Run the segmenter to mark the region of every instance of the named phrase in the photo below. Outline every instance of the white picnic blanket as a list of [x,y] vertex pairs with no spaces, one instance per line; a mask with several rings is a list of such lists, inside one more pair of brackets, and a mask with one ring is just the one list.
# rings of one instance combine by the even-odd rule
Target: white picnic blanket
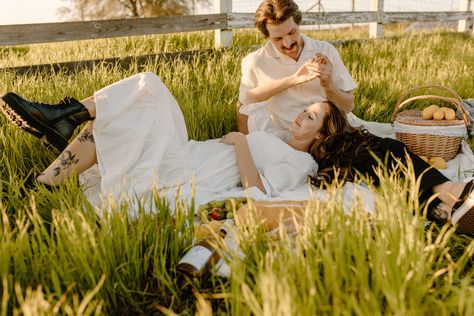
[[[198,206],[213,200],[219,200],[231,197],[245,196],[258,200],[301,200],[318,199],[323,201],[329,197],[325,190],[314,190],[307,185],[303,185],[295,190],[287,191],[282,191],[279,195],[272,197],[264,194],[258,189],[254,187],[248,189],[236,188],[217,194],[201,194],[194,197],[194,200],[197,211]],[[474,155],[468,144],[463,139],[461,152],[453,159],[447,163],[448,167],[444,170],[440,170],[445,176],[454,181],[464,181],[473,177],[474,173]],[[366,187],[352,183],[346,183],[342,189],[341,195],[344,213],[349,213],[354,206],[360,207],[361,206],[368,212],[376,212],[373,193]],[[351,113],[348,116],[349,123],[354,126],[363,126],[377,136],[394,138],[395,135],[393,125],[386,123],[369,122],[360,119]],[[80,176],[87,179],[87,186],[85,191],[86,197],[89,191],[93,193],[88,197],[90,201],[96,200],[96,206],[101,204],[98,199],[97,191],[100,191],[100,173],[96,165]],[[189,206],[192,198],[192,187],[189,183],[180,187],[179,192],[181,200],[186,200]],[[226,243],[229,249],[234,253],[240,253],[235,239],[234,239],[232,233],[226,237]],[[217,269],[217,274],[227,278],[230,274],[230,267],[222,260]],[[177,190],[170,190],[164,194],[168,199],[173,211],[177,193]],[[136,216],[136,206],[130,205],[131,209],[130,216]],[[102,212],[104,208],[97,207],[97,212]]]
[[[210,201],[242,196],[249,197],[258,200],[299,200],[318,199],[324,201],[327,197],[325,190],[315,190],[307,185],[303,185],[294,190],[281,192],[276,196],[272,197],[263,193],[255,187],[247,189],[239,188],[234,188],[218,194],[201,194],[194,197],[194,202],[197,207]],[[461,144],[461,152],[453,159],[447,162],[447,169],[440,170],[445,176],[454,181],[466,181],[474,176],[474,155],[470,147],[464,139]],[[350,212],[355,203],[361,202],[367,212],[375,212],[374,198],[372,193],[367,187],[352,183],[346,183],[343,187],[342,194],[343,208],[346,213]],[[371,122],[362,120],[351,113],[348,116],[349,123],[354,126],[363,126],[376,136],[395,138],[393,126],[388,123]],[[101,203],[98,199],[97,190],[93,188],[100,186],[100,174],[96,165],[80,176],[87,179],[85,194],[92,203],[99,206]],[[186,201],[190,204],[193,196],[192,184],[184,184],[179,189],[180,199]],[[172,210],[174,208],[177,192],[176,190],[169,190],[163,193],[168,199]],[[137,212],[131,211],[130,215],[133,217]]]
[[[318,199],[323,200],[327,198],[325,190],[315,190],[306,185],[304,185],[294,190],[281,192],[277,197],[269,197],[265,195],[256,188],[251,188],[247,190],[236,188],[217,195],[207,196],[199,196],[195,197],[195,201],[196,205],[204,204],[212,200],[224,199],[230,197],[245,196],[260,200],[299,200]],[[464,139],[461,145],[461,152],[453,159],[447,162],[447,169],[440,170],[446,177],[454,181],[464,181],[474,176],[474,155],[470,147]],[[351,183],[346,183],[342,189],[343,206],[345,213],[349,212],[357,200],[361,202],[365,209],[369,212],[375,211],[374,198],[371,191],[367,187]],[[382,137],[386,137],[395,138],[394,128],[391,124],[365,121],[350,113],[348,116],[348,121],[352,126],[363,127],[373,134]]]
[[[456,157],[448,162],[446,170],[440,170],[445,176],[454,181],[466,181],[474,176],[474,155],[470,147],[463,139],[461,151]],[[366,211],[371,213],[375,211],[374,195],[367,187],[351,183],[347,183],[343,186],[341,194],[344,212],[347,214],[352,210],[354,206],[360,207],[361,205]],[[271,200],[299,200],[318,199],[323,201],[328,198],[325,190],[319,190],[313,191],[307,186],[303,186],[295,190],[282,192],[278,197],[271,198]],[[353,126],[363,126],[372,133],[378,136],[395,138],[394,127],[390,124],[364,121],[350,113],[348,116],[349,123]],[[202,204],[214,199],[221,199],[234,196],[246,195],[253,198],[262,200],[269,199],[256,188],[253,188],[245,192],[241,190],[234,190],[218,196],[210,197],[198,197],[196,201]],[[243,255],[238,246],[236,239],[232,233],[225,238],[226,247],[233,253],[239,255]],[[216,269],[217,275],[224,277],[229,277],[231,272],[229,267],[225,261],[220,261]]]

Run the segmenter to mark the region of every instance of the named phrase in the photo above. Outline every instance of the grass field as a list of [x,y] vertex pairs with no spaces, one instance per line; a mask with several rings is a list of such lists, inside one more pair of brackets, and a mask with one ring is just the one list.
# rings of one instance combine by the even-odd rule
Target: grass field
[[[370,216],[357,207],[350,216],[343,215],[335,187],[328,191],[335,194],[328,205],[314,203],[299,226],[297,236],[293,238],[284,235],[280,242],[270,241],[259,226],[239,232],[238,240],[245,257],[233,256],[228,260],[233,272],[228,280],[213,276],[194,284],[194,289],[183,288],[178,281],[175,265],[192,242],[193,222],[186,205],[178,204],[175,213],[175,225],[171,225],[171,212],[158,193],[153,198],[160,211],[156,214],[143,214],[136,220],[127,219],[125,207],[119,207],[111,214],[98,218],[73,180],[52,193],[40,187],[24,196],[20,193],[24,180],[30,172],[41,172],[54,157],[36,139],[23,133],[0,116],[0,187],[2,191],[0,206],[0,292],[1,298],[0,315],[20,315],[163,314],[300,315],[330,314],[343,315],[370,315],[385,314],[408,315],[474,315],[474,244],[472,237],[456,234],[451,228],[434,225],[424,227],[423,209],[417,202],[415,180],[409,176],[402,182],[395,176],[385,176],[376,194],[376,213]],[[379,40],[365,40],[366,29],[309,32],[309,36],[331,40],[348,39],[338,49],[345,64],[359,86],[355,93],[356,107],[355,114],[364,119],[388,122],[399,94],[416,85],[434,83],[450,86],[464,98],[474,97],[474,39],[464,34],[443,32],[404,34],[396,29],[389,30],[391,37]],[[140,71],[153,71],[159,75],[175,96],[184,114],[190,138],[202,140],[217,137],[236,128],[235,113],[240,73],[240,60],[249,50],[245,48],[235,48],[198,57],[191,61],[178,60],[154,62],[125,69],[112,65],[99,66],[90,71],[18,74],[0,71],[0,92],[16,91],[28,98],[54,103],[65,95],[83,98],[104,86]],[[182,35],[128,38],[7,48],[0,48],[1,65],[7,67],[33,64],[205,48],[212,47],[212,38],[208,32]],[[264,40],[253,31],[238,32],[235,41],[238,46],[259,44]]]

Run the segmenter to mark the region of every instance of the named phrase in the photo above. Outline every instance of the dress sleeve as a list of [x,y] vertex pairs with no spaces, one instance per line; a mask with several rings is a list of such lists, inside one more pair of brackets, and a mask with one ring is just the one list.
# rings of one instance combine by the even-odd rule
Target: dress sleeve
[[266,191],[268,196],[277,196],[283,191],[288,191],[296,189],[298,187],[307,183],[309,175],[314,175],[317,170],[317,164],[309,154],[301,152],[293,151],[285,160],[280,163],[271,165],[271,164],[263,166],[259,171]]

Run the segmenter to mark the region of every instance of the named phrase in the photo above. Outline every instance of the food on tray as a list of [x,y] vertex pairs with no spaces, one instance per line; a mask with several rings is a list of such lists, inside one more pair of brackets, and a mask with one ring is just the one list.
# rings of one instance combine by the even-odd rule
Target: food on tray
[[202,205],[198,209],[198,215],[201,220],[207,219],[208,220],[221,220],[233,218],[234,214],[233,211],[239,209],[243,205],[247,203],[247,198],[243,197],[237,197],[235,198],[229,198],[225,200],[214,200]]

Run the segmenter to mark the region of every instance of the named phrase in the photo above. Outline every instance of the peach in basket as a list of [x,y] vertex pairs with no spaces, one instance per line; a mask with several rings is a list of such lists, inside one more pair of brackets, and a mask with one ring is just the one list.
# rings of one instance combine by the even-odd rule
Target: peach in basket
[[439,110],[438,106],[433,104],[429,106],[424,109],[423,108],[422,115],[423,119],[427,120],[431,120],[433,118],[433,114],[438,110]]

